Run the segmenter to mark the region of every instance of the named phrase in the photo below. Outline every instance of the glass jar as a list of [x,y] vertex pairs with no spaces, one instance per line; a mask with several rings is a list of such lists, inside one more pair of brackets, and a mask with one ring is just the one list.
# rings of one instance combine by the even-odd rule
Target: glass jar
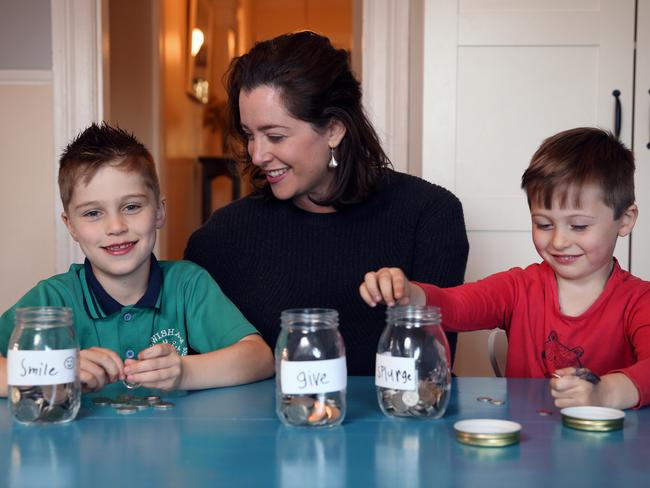
[[378,402],[383,413],[387,416],[425,418],[439,418],[444,415],[449,401],[451,381],[450,362],[450,349],[444,333],[440,325],[441,317],[439,308],[407,305],[387,308],[387,323],[378,343],[375,380]]
[[79,347],[72,323],[72,310],[64,307],[31,307],[17,309],[15,316],[15,327],[9,341],[7,354],[8,398],[11,412],[14,419],[23,424],[36,424],[63,423],[71,421],[76,417],[80,404],[81,389],[79,375]]
[[338,311],[331,309],[306,308],[286,310],[281,313],[281,331],[277,341],[275,350],[276,366],[276,414],[285,425],[312,427],[328,427],[340,424],[344,419],[346,412],[346,400],[347,372],[344,343],[338,329]]

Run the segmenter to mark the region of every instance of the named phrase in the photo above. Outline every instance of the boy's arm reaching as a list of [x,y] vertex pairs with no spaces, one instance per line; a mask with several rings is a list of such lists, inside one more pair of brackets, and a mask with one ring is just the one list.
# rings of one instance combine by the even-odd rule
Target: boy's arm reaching
[[269,347],[259,335],[252,334],[227,347],[197,355],[179,356],[173,346],[163,343],[155,345],[139,353],[137,360],[126,360],[124,372],[128,382],[140,384],[145,387],[167,390],[176,389],[200,389],[236,385],[264,379],[273,375],[274,367],[273,355]]
[[378,304],[383,303],[388,306],[401,305],[426,305],[426,298],[424,292],[418,285],[409,281],[402,270],[398,268],[382,268],[375,272],[367,272],[364,278],[364,282],[360,286],[360,293],[362,298],[369,306],[374,307]]
[[551,395],[555,400],[556,407],[561,408],[576,406],[590,405],[624,409],[636,406],[639,402],[639,392],[633,382],[624,373],[613,373],[602,376],[596,385],[575,375],[575,368],[566,368],[556,371],[559,377],[550,380]]

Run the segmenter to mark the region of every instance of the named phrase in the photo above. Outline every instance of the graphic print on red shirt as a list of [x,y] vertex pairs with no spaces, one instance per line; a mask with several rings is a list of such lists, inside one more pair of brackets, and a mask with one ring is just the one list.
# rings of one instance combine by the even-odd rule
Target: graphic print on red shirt
[[581,346],[571,348],[563,344],[559,341],[557,332],[552,329],[545,343],[541,354],[543,362],[547,365],[547,370],[546,376],[550,377],[552,372],[559,369],[570,367],[583,368],[580,358],[585,352]]

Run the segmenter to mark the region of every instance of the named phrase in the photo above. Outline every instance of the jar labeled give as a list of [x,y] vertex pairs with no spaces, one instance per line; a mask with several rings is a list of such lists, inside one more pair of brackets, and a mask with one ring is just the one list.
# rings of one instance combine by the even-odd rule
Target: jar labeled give
[[281,421],[287,425],[313,427],[328,427],[340,424],[344,419],[346,412],[346,400],[347,372],[344,343],[338,329],[338,311],[330,309],[307,308],[286,310],[281,313],[281,331],[275,348],[276,368],[276,412]]
[[379,340],[376,362],[375,380],[378,402],[383,413],[388,416],[424,418],[439,418],[444,415],[449,401],[451,381],[449,345],[440,324],[441,318],[439,308],[407,305],[394,307],[387,309],[387,324]]
[[73,420],[79,411],[81,391],[79,375],[79,347],[72,324],[72,310],[64,307],[31,307],[17,309],[15,316],[15,327],[9,341],[7,356],[7,379],[10,410],[14,419],[23,424],[65,423]]

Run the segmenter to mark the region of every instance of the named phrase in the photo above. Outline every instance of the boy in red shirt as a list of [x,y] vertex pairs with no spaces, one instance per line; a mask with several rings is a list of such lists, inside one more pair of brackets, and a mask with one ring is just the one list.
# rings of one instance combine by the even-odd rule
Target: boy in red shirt
[[[506,331],[509,341],[506,375],[510,377],[552,377],[549,385],[557,407],[597,405],[619,408],[640,407],[650,403],[650,284],[621,269],[613,255],[617,237],[628,235],[633,229],[638,213],[634,195],[634,157],[612,134],[593,128],[578,128],[559,133],[544,141],[522,177],[522,188],[526,191],[531,214],[533,244],[544,262],[495,274],[476,282],[445,289],[409,281],[399,268],[386,268],[367,273],[360,289],[361,296],[371,307],[383,302],[390,306],[397,304],[434,305],[441,307],[445,329],[467,331],[500,327]],[[584,367],[602,378],[586,376]]]

